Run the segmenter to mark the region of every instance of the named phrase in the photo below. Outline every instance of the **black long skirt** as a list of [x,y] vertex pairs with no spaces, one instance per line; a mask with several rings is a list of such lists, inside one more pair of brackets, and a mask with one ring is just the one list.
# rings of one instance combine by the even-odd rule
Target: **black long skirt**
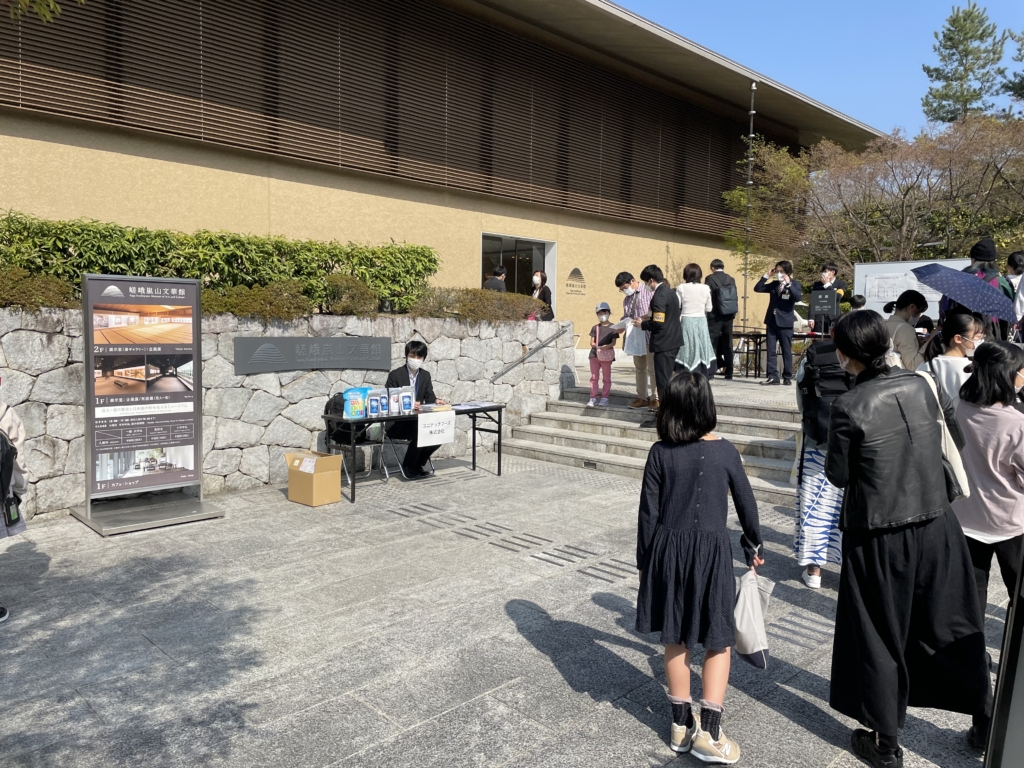
[[839,593],[831,677],[830,703],[833,708],[876,731],[893,736],[904,724],[907,706],[925,707],[976,715],[989,709],[991,697],[982,611],[979,606],[970,556],[962,529],[950,511],[934,519],[894,529],[844,532],[842,570]]

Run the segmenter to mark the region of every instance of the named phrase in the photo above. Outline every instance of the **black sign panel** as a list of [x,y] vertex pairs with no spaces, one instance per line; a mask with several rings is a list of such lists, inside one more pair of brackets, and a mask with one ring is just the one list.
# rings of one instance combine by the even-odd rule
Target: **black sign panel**
[[839,314],[838,307],[838,299],[837,292],[833,289],[820,290],[812,291],[809,315],[811,317],[821,316],[834,317]]
[[234,342],[234,375],[244,375],[271,372],[328,369],[333,370],[356,369],[389,371],[391,367],[391,337],[235,337]]
[[89,499],[146,491],[195,485],[201,483],[202,445],[200,295],[199,281],[140,277],[87,276],[83,285],[84,330],[86,351],[86,465]]

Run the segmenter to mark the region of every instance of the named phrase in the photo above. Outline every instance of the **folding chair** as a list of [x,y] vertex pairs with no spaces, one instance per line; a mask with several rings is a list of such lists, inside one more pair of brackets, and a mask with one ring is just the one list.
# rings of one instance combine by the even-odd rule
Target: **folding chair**
[[[392,439],[385,431],[382,438],[378,470],[385,478],[385,482],[391,478],[385,458],[385,446],[389,446],[398,468],[403,478],[408,479],[401,461],[397,453],[396,443],[408,446],[411,441],[403,439]],[[432,458],[428,458],[431,473],[435,473],[435,467]]]

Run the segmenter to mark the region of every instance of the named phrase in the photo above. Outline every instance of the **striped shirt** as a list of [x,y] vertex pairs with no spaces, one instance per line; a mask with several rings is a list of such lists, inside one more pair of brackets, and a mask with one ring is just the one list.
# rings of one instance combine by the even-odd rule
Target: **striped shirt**
[[[645,284],[641,284],[640,288],[631,296],[624,297],[623,306],[623,317],[636,318],[641,318],[649,313],[650,304],[654,294]],[[650,341],[650,332],[645,332],[646,343],[649,349]]]

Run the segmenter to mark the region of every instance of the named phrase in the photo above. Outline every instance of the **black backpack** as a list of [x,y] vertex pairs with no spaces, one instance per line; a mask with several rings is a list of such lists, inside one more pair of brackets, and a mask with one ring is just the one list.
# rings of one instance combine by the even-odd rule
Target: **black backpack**
[[813,342],[805,355],[804,374],[800,384],[800,391],[804,434],[819,444],[827,442],[828,437],[830,408],[835,399],[849,390],[852,385],[852,377],[845,373],[839,365],[835,344],[832,340]]
[[0,497],[3,501],[3,522],[8,528],[20,521],[20,499],[12,493],[11,486],[16,458],[18,453],[17,449],[4,431],[0,429]]
[[738,297],[738,292],[735,282],[730,282],[726,285],[716,286],[712,292],[712,304],[714,314],[722,316],[732,316],[737,314],[739,310]]

